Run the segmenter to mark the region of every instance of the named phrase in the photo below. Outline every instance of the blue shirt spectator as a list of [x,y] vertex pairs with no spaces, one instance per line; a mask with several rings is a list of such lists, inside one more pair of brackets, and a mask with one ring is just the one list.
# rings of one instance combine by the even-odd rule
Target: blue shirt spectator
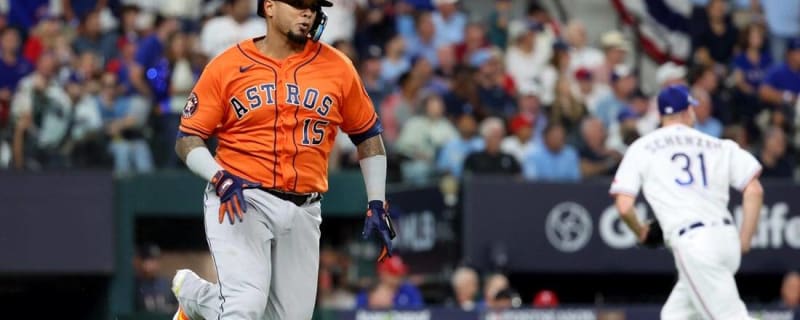
[[735,57],[734,56],[733,65],[735,70],[741,71],[746,82],[753,87],[756,88],[761,84],[764,79],[766,73],[772,65],[773,61],[771,56],[767,54],[762,54],[758,62],[756,64],[748,59],[745,53],[741,53]]
[[38,22],[41,18],[48,14],[50,0],[23,0],[19,1],[10,1],[10,5],[8,13],[8,24],[19,28],[22,30],[31,30]]
[[422,12],[416,17],[415,24],[416,33],[404,36],[405,44],[405,54],[409,59],[417,56],[421,56],[427,59],[434,67],[438,66],[438,60],[437,49],[441,44],[437,42],[435,25],[430,12]]
[[770,1],[760,1],[764,14],[770,37],[770,50],[774,60],[777,61],[781,60],[786,50],[786,40],[795,37],[800,36],[800,0],[772,0]]
[[[444,45],[453,45],[458,44],[464,41],[465,29],[468,21],[466,15],[461,12],[455,11],[447,13],[448,17],[445,17],[446,13],[441,9],[433,14],[432,17],[436,32],[436,43]],[[442,5],[445,6],[453,6],[452,4]]]
[[463,171],[464,159],[470,154],[484,149],[484,141],[479,137],[474,137],[466,139],[462,138],[452,140],[444,145],[437,158],[437,170],[444,172],[449,173],[456,177],[460,177]]
[[722,136],[723,130],[723,126],[721,122],[715,118],[710,117],[703,122],[697,121],[694,127],[698,130],[704,133],[718,138]]
[[17,88],[17,83],[25,76],[33,71],[34,66],[22,56],[19,49],[21,44],[19,32],[15,29],[11,28],[6,28],[0,36],[0,90],[5,89],[12,91]]
[[[417,288],[408,282],[404,282],[396,290],[393,300],[393,309],[416,309],[424,307],[424,301],[420,292]],[[362,290],[356,298],[356,307],[361,309],[369,307],[368,292]]]
[[580,170],[580,162],[577,150],[572,146],[566,144],[566,133],[564,128],[559,124],[551,123],[545,130],[545,140],[544,144],[535,146],[525,157],[523,165],[523,174],[525,178],[531,180],[546,181],[569,182],[579,181],[581,177]]
[[800,93],[800,70],[792,70],[787,63],[783,63],[769,70],[764,80],[764,83],[777,90],[790,92],[796,95]]

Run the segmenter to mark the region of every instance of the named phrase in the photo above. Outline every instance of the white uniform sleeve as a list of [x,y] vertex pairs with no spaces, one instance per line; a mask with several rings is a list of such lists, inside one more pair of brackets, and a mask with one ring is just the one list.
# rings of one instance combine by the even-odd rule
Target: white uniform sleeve
[[644,171],[643,167],[646,163],[644,151],[635,144],[627,150],[612,182],[609,192],[611,194],[625,194],[633,196],[637,196],[642,184],[642,175]]
[[751,180],[761,172],[762,166],[754,156],[748,152],[742,149],[734,142],[730,141],[726,141],[726,147],[731,149],[730,155],[732,156],[730,168],[730,180],[731,186],[737,190],[741,191],[749,184]]

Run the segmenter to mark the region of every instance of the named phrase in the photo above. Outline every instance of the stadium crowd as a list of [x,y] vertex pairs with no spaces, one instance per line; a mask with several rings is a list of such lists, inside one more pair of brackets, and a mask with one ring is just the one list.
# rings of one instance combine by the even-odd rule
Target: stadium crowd
[[[750,1],[696,0],[691,19],[691,53],[688,61],[660,63],[653,76],[645,76],[631,57],[638,47],[634,38],[618,29],[605,32],[597,39],[589,39],[585,24],[577,20],[560,21],[545,7],[532,0],[524,12],[513,12],[511,0],[493,0],[489,12],[464,12],[458,0],[334,0],[335,7],[325,9],[331,21],[321,39],[344,52],[356,65],[385,127],[384,137],[390,156],[390,181],[424,184],[444,176],[458,179],[466,174],[508,174],[534,181],[574,181],[612,175],[629,143],[659,126],[653,96],[659,87],[686,82],[700,103],[696,109],[698,129],[711,135],[728,137],[754,153],[764,166],[763,177],[793,178],[796,174],[800,110],[800,3],[796,1]],[[233,43],[266,33],[264,22],[256,17],[253,0],[62,0],[11,1],[0,13],[0,168],[30,171],[79,168],[111,168],[118,177],[183,166],[172,151],[185,100],[206,63]],[[377,270],[380,281],[359,296],[340,288],[343,257],[323,252],[320,291],[323,306],[393,306],[422,303],[419,292],[408,283],[403,261],[393,261]],[[514,294],[504,276],[488,277],[481,295],[476,271],[461,268],[453,274],[453,304],[472,309],[478,304],[513,303]],[[358,167],[355,148],[344,134],[339,136],[330,164],[332,170]],[[535,298],[543,305],[557,303],[556,297],[545,291]],[[792,273],[790,286],[797,287],[797,275]],[[743,12],[749,19],[731,18]]]
[[[586,27],[581,21],[560,21],[534,0],[523,14],[515,15],[510,0],[493,1],[493,10],[484,15],[462,11],[457,0],[343,0],[327,10],[332,22],[322,39],[346,53],[357,66],[385,127],[384,137],[392,158],[390,180],[424,184],[441,175],[460,177],[464,172],[511,174],[538,181],[573,181],[612,174],[628,144],[659,125],[652,96],[659,87],[679,82],[688,83],[701,105],[697,108],[697,127],[708,134],[732,138],[754,153],[765,164],[765,177],[793,177],[796,165],[795,155],[800,85],[800,27],[792,15],[774,13],[792,9],[794,1],[734,4],[723,1],[698,1],[691,18],[692,54],[685,64],[662,63],[653,76],[643,77],[631,58],[636,42],[620,31],[610,30],[597,39],[588,39]],[[41,170],[55,168],[110,167],[118,176],[181,166],[172,149],[177,126],[187,96],[205,63],[230,45],[265,32],[264,23],[254,16],[253,0],[128,1],[124,0],[61,1],[61,8],[40,0],[13,3],[0,19],[0,166],[20,170]],[[346,137],[340,136],[330,168],[356,167],[355,149]],[[747,11],[749,19],[734,24],[733,14]]]

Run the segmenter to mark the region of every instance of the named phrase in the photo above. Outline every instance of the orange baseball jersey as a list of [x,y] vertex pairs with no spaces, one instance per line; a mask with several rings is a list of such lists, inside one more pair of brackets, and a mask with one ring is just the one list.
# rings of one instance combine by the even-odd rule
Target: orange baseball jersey
[[227,50],[215,58],[206,66],[188,99],[181,121],[180,130],[183,134],[195,135],[205,139],[216,134],[218,138],[216,159],[224,169],[246,179],[262,183],[262,187],[297,193],[326,192],[328,187],[328,155],[333,147],[338,128],[353,137],[368,134],[377,135],[381,129],[377,114],[351,61],[338,51],[326,44],[308,41],[303,52],[290,56],[281,62],[262,55],[255,45],[254,39],[248,39]]

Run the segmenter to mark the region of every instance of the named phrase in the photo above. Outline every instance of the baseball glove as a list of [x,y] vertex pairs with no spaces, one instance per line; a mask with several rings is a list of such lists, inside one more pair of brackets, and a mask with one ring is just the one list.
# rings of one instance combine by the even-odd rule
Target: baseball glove
[[664,246],[663,232],[658,221],[653,220],[648,224],[649,230],[642,244],[643,245],[650,248],[658,248]]

